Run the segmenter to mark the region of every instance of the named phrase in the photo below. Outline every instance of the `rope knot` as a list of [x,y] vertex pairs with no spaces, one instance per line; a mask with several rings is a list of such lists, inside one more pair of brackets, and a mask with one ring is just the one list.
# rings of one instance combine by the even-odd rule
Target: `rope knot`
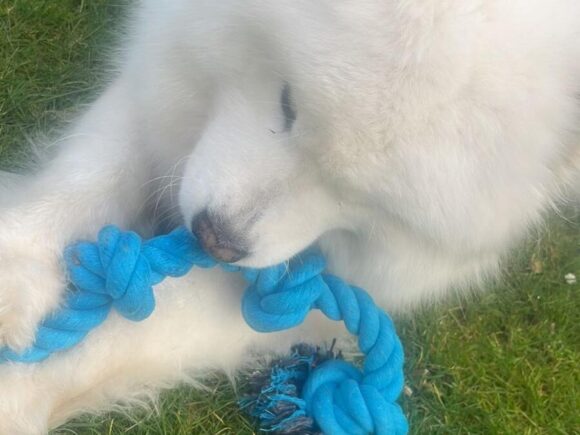
[[316,253],[307,253],[294,259],[288,264],[284,264],[256,271],[252,275],[246,273],[246,277],[251,283],[244,295],[242,302],[242,312],[247,323],[254,329],[260,332],[267,332],[278,331],[294,327],[302,323],[311,309],[315,307],[326,286],[322,276],[325,266],[325,259]]
[[400,408],[396,403],[389,400],[373,385],[365,382],[364,375],[358,368],[342,360],[328,360],[313,371],[307,380],[302,394],[306,404],[307,414],[313,416],[323,432],[335,435],[361,435],[365,434],[390,435],[406,434],[408,429],[406,420]]
[[154,309],[155,303],[152,286],[155,282],[148,259],[142,254],[142,239],[134,232],[121,232],[117,227],[107,226],[99,232],[97,244],[81,242],[69,247],[65,254],[69,268],[69,273],[72,281],[78,289],[109,296],[114,307],[122,315],[131,320],[142,320],[148,317]]
[[121,315],[133,321],[143,320],[153,312],[155,305],[153,286],[161,281],[167,276],[177,277],[185,275],[193,265],[206,268],[215,266],[216,262],[203,251],[194,237],[183,227],[178,228],[166,236],[153,238],[144,244],[139,235],[131,231],[125,232],[114,226],[107,226],[100,231],[96,243],[80,242],[70,246],[64,254],[72,283],[79,289],[91,293],[109,296],[112,304]]

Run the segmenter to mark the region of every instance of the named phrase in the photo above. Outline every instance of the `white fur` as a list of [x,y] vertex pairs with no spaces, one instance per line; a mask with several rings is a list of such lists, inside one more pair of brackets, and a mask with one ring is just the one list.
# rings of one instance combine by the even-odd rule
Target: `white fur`
[[[453,287],[465,287],[494,272],[502,255],[556,202],[577,174],[579,162],[580,4],[577,0],[380,0],[264,1],[145,0],[135,13],[118,77],[64,139],[59,155],[34,177],[18,183],[0,182],[3,191],[0,212],[0,343],[20,349],[30,345],[38,320],[59,305],[64,281],[59,260],[64,244],[81,237],[92,237],[103,224],[114,223],[150,234],[153,225],[172,225],[182,216],[187,224],[198,211],[209,208],[227,220],[249,244],[251,255],[240,264],[263,267],[286,259],[317,240],[325,251],[334,272],[367,289],[386,309],[399,310]],[[194,271],[185,279],[168,281],[157,289],[159,308],[150,320],[136,325],[114,316],[77,349],[35,366],[9,365],[0,367],[0,434],[39,434],[81,412],[102,410],[116,403],[128,403],[184,380],[194,381],[208,370],[222,369],[231,373],[267,352],[283,350],[296,340],[322,341],[339,333],[316,316],[305,326],[284,334],[260,335],[248,330],[238,312],[243,283],[219,271]],[[298,117],[292,129],[286,132],[279,97],[284,83],[289,83]]]

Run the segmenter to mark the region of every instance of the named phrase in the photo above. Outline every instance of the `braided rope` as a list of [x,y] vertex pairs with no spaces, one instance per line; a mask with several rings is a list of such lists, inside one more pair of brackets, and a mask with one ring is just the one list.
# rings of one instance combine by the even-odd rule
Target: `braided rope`
[[[279,331],[297,326],[304,321],[310,310],[319,309],[330,319],[344,322],[349,332],[358,337],[359,348],[366,357],[362,370],[346,362],[338,360],[327,361],[315,369],[307,380],[302,393],[308,415],[313,417],[324,433],[336,435],[376,433],[380,435],[405,434],[408,429],[404,414],[396,401],[403,387],[403,349],[389,317],[376,306],[368,294],[332,275],[324,274],[325,260],[319,255],[309,252],[292,260],[289,265],[281,265],[259,270],[222,265],[226,270],[242,272],[250,284],[243,297],[242,312],[247,323],[254,329],[261,332]],[[187,228],[179,228],[167,235],[156,237],[145,242],[135,233],[121,231],[112,225],[101,230],[96,243],[79,242],[66,249],[65,258],[71,282],[75,288],[69,292],[62,308],[43,321],[38,330],[34,345],[19,355],[8,348],[0,349],[0,360],[27,363],[42,361],[53,353],[69,349],[82,341],[89,332],[105,320],[112,308],[128,319],[138,321],[145,319],[153,312],[155,305],[153,286],[168,276],[175,277],[183,276],[194,266],[207,268],[216,266],[217,262],[206,254]]]

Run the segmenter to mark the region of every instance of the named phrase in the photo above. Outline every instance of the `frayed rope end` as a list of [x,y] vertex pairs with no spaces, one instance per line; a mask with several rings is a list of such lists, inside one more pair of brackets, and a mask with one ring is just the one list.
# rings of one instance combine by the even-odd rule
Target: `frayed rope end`
[[322,435],[312,417],[306,415],[306,403],[301,397],[304,384],[313,370],[324,362],[333,359],[343,359],[341,354],[334,354],[334,342],[328,351],[305,344],[300,344],[293,347],[289,356],[273,361],[270,366],[253,372],[248,376],[248,393],[238,402],[241,408],[258,421],[259,427],[261,431],[279,435]]

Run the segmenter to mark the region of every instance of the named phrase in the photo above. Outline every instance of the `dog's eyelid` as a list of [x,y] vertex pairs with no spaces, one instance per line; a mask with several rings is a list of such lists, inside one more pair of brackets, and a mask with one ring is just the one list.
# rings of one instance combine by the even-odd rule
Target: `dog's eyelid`
[[284,130],[287,131],[291,130],[296,119],[297,113],[293,103],[292,96],[291,88],[289,84],[285,83],[282,90],[281,97],[281,105],[285,120],[284,125]]

